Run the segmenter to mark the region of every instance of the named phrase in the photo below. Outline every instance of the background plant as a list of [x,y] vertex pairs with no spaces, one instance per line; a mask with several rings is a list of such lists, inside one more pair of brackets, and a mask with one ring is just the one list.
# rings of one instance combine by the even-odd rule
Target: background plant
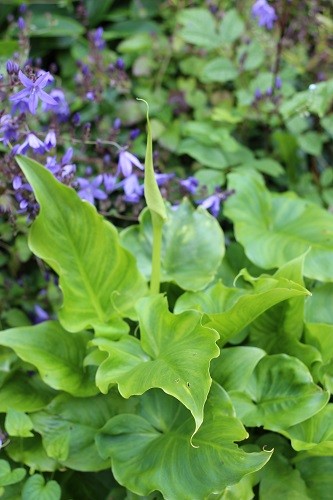
[[[1,171],[1,284],[2,406],[4,498],[24,497],[83,498],[161,494],[166,498],[205,498],[214,492],[222,499],[230,492],[237,498],[270,497],[329,498],[332,436],[331,417],[332,365],[330,302],[332,290],[331,189],[332,84],[330,66],[332,32],[330,2],[307,2],[301,12],[293,2],[275,1],[267,19],[260,10],[264,2],[109,2],[97,11],[93,2],[25,6],[11,3],[2,11],[3,37],[0,44],[3,65],[1,134],[4,156]],[[146,146],[145,109],[136,97],[149,101],[156,180],[167,203],[168,220],[163,224],[161,282],[168,299],[146,296],[151,270],[153,228],[149,209],[143,209],[143,166]],[[50,72],[44,91],[59,103],[43,102],[29,108],[19,92],[30,87],[19,71],[33,82],[43,69]],[[185,451],[192,459],[204,452],[206,481],[193,477],[191,470],[172,484],[159,480],[158,469],[175,478]],[[248,468],[239,469],[231,481],[227,463],[228,453],[246,457]],[[208,449],[195,451],[201,438],[220,442],[222,452],[217,462]],[[187,444],[178,448],[168,431],[182,428]],[[184,361],[198,355],[202,383]],[[129,270],[120,277],[113,268],[104,246],[117,254],[117,268]],[[39,209],[31,188],[43,210],[32,227],[28,247],[26,218],[34,219]],[[157,445],[155,452],[136,433],[142,427]],[[76,231],[67,229],[68,209],[81,222]],[[166,367],[176,359],[175,368],[186,370],[171,379],[166,376]],[[22,155],[19,162],[27,178],[23,177],[12,153],[25,154],[43,164],[43,168]],[[78,248],[79,273],[74,271],[70,248]],[[269,456],[263,449],[276,449],[261,473],[243,474],[259,469]],[[174,460],[162,460],[159,453],[172,447]],[[128,439],[135,444],[136,460],[128,457]],[[140,454],[157,464],[148,473]],[[91,204],[112,224],[101,222]],[[61,200],[62,211],[45,200]],[[180,419],[172,424],[167,420],[178,410]],[[71,185],[86,202],[82,203],[66,185]],[[189,338],[178,336],[186,322]],[[152,335],[152,324],[159,333],[157,344]],[[249,433],[249,440],[237,447],[231,442],[244,440]],[[89,277],[82,286],[82,268]],[[87,281],[97,285],[90,292]]]

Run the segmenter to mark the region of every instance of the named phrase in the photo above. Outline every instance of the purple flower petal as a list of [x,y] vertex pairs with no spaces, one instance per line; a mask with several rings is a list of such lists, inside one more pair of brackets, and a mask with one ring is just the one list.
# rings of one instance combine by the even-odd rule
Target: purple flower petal
[[31,89],[33,88],[34,84],[35,83],[31,80],[20,70],[18,74],[18,76],[21,82],[26,88]]

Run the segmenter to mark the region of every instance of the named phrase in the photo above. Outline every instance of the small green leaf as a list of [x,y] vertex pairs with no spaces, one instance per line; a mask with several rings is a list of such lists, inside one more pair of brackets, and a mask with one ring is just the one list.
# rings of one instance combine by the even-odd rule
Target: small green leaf
[[51,472],[57,470],[59,467],[59,463],[47,455],[42,443],[40,436],[35,436],[32,438],[15,438],[11,439],[10,446],[6,447],[6,452],[10,458],[16,462],[24,463],[33,473],[35,470],[42,471],[47,471]]
[[10,464],[5,460],[1,459],[0,462],[0,487],[1,487],[17,483],[21,481],[24,477],[27,471],[23,468],[18,468],[11,470]]
[[178,18],[178,20],[182,26],[180,34],[184,41],[208,49],[217,48],[221,43],[217,32],[217,28],[215,20],[212,14],[207,9],[193,8],[188,8],[180,11]]
[[27,437],[31,437],[34,435],[30,432],[33,427],[31,420],[27,414],[23,412],[16,410],[12,408],[9,408],[6,415],[5,420],[5,428],[9,436]]
[[[225,249],[224,244],[224,235],[216,219],[203,209],[194,209],[188,200],[184,200],[176,211],[168,207],[168,219],[164,225],[162,231],[163,237],[161,255],[161,282],[174,281],[181,287],[188,290],[196,290],[204,288],[213,278],[223,257]],[[121,240],[123,245],[137,257],[139,270],[148,278],[151,272],[152,242],[152,222],[148,210],[144,210],[139,219],[141,225],[128,227],[121,234]]]
[[138,311],[141,341],[131,337],[127,337],[116,342],[108,341],[104,339],[94,339],[91,344],[97,345],[102,351],[108,352],[109,356],[101,365],[97,372],[96,381],[98,386],[102,392],[107,392],[109,384],[116,383],[122,396],[127,398],[133,395],[140,395],[152,388],[160,388],[180,401],[191,411],[196,423],[196,432],[203,421],[203,409],[211,384],[209,369],[211,359],[218,356],[219,350],[215,343],[218,337],[216,332],[201,325],[201,314],[194,311],[189,311],[179,315],[175,315],[169,312],[166,299],[159,295],[141,300],[138,305]]
[[52,388],[65,391],[78,396],[88,396],[96,393],[97,391],[94,381],[94,374],[90,369],[84,370],[83,365],[83,361],[86,355],[86,350],[87,342],[91,339],[91,335],[87,332],[82,332],[73,334],[65,331],[57,321],[48,321],[36,325],[6,330],[0,332],[0,344],[12,348],[19,357],[35,366],[38,370],[43,381]]
[[140,397],[140,413],[119,415],[111,419],[96,438],[99,451],[105,457],[111,456],[113,474],[118,482],[139,495],[147,495],[156,490],[160,491],[164,498],[177,499],[204,499],[212,492],[221,492],[227,487],[238,482],[246,475],[262,468],[271,456],[271,452],[246,453],[233,443],[246,438],[247,434],[240,421],[235,418],[229,398],[222,388],[214,384],[205,408],[205,420],[194,439],[195,448],[191,445],[190,438],[193,432],[193,421],[188,411],[174,399],[160,391],[153,390]]
[[200,76],[200,80],[205,83],[216,82],[224,83],[225,82],[234,80],[238,76],[238,72],[237,68],[232,61],[228,59],[219,57],[213,59],[206,64],[202,69]]
[[24,485],[22,492],[22,500],[60,500],[61,496],[61,489],[59,484],[54,480],[48,481],[46,484],[43,476],[39,474],[35,474],[29,478]]
[[50,265],[60,277],[59,283],[64,297],[63,305],[59,313],[59,320],[68,331],[77,332],[89,327],[95,328],[108,323],[112,324],[113,316],[120,314],[131,317],[134,313],[133,306],[137,298],[146,294],[147,290],[145,282],[136,268],[134,259],[120,244],[116,228],[102,218],[91,204],[80,199],[74,190],[60,183],[45,167],[26,157],[18,156],[17,161],[34,190],[37,200],[41,206],[40,214],[34,222],[29,232],[29,245],[32,251]]
[[34,38],[35,37],[77,37],[83,34],[85,29],[82,24],[68,16],[66,17],[54,13],[50,14],[34,14],[29,25],[29,35]]

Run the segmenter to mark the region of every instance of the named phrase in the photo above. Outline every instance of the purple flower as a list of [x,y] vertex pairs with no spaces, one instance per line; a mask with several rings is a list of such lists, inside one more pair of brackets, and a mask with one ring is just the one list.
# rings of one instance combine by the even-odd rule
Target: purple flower
[[160,173],[155,173],[155,178],[157,182],[158,186],[162,186],[168,182],[168,181],[174,177],[175,177],[175,174],[173,173],[168,174]]
[[257,0],[252,7],[252,15],[258,19],[259,26],[263,26],[268,29],[272,29],[275,21],[277,20],[277,16],[275,11],[273,7],[268,4],[266,0]]
[[262,93],[260,89],[258,88],[256,88],[254,94],[255,100],[257,100],[261,99],[262,95]]
[[21,176],[17,175],[15,175],[12,184],[13,185],[13,189],[16,190],[20,189],[22,185],[22,180]]
[[123,150],[119,154],[117,172],[118,176],[120,173],[125,177],[129,177],[132,173],[132,171],[133,165],[137,167],[142,170],[144,169],[143,165],[140,162],[136,156],[135,157],[132,153]]
[[143,194],[144,190],[144,186],[139,184],[138,177],[134,174],[133,174],[123,179],[122,184],[124,190],[125,196],[123,197],[125,201],[132,203],[136,203],[139,201]]
[[49,150],[54,147],[55,147],[57,142],[56,137],[55,131],[52,129],[50,129],[46,136],[44,143],[45,146],[47,150]]
[[105,200],[107,198],[107,194],[99,188],[103,181],[103,175],[99,175],[94,179],[90,180],[83,178],[77,178],[77,181],[80,188],[78,194],[80,198],[94,204],[95,199],[101,200]]
[[0,119],[0,142],[4,142],[5,145],[9,145],[7,144],[11,142],[16,142],[18,139],[18,126],[16,118],[10,117],[12,116],[8,114],[4,114]]
[[37,109],[38,103],[38,99],[40,99],[44,102],[50,105],[57,105],[56,101],[42,89],[48,84],[49,73],[47,72],[39,76],[36,81],[30,80],[20,69],[18,76],[25,89],[22,90],[14,95],[10,97],[10,100],[15,103],[28,99],[28,106],[31,113],[35,114]]
[[53,175],[55,175],[59,173],[61,169],[61,166],[57,162],[56,157],[47,157],[47,160],[45,166]]
[[27,150],[28,150],[30,146],[36,153],[43,154],[45,153],[45,148],[44,144],[36,135],[31,132],[29,132],[24,142],[20,145],[15,146],[13,149],[14,154],[25,154]]
[[276,89],[280,89],[282,85],[282,81],[280,76],[277,76],[275,80],[275,85]]
[[15,61],[9,60],[8,60],[6,64],[6,68],[7,72],[9,75],[13,74],[17,74],[19,71],[20,70],[18,65]]
[[106,173],[104,174],[103,175],[103,180],[106,192],[109,193],[113,191],[115,189],[116,185],[116,177],[111,174],[107,173]]
[[221,201],[220,197],[218,193],[216,193],[203,200],[200,204],[201,206],[206,209],[210,211],[214,217],[217,217],[220,209],[220,205]]
[[21,17],[19,17],[17,23],[19,30],[22,30],[20,31],[24,30],[24,29],[26,25],[25,24],[25,20]]
[[103,39],[103,33],[104,31],[102,27],[100,27],[96,29],[93,35],[93,41],[94,45],[97,50],[102,50],[105,46],[105,42]]
[[195,193],[198,187],[199,183],[198,179],[192,176],[191,176],[186,179],[182,180],[181,179],[180,184],[188,193],[193,194]]
[[46,321],[50,319],[50,315],[41,307],[39,305],[35,305],[34,308],[35,317],[34,318],[34,323],[37,324]]
[[49,93],[54,102],[51,104],[45,101],[42,105],[43,111],[50,111],[56,114],[60,121],[66,121],[70,113],[68,104],[66,100],[65,96],[62,90],[58,89],[54,89]]

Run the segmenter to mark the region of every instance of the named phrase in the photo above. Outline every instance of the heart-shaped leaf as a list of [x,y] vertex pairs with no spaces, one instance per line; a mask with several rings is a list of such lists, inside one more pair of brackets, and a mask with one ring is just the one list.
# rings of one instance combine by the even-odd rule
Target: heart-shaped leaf
[[39,474],[35,474],[29,478],[24,485],[22,492],[22,500],[60,500],[61,496],[61,489],[59,484],[54,480],[48,481],[46,484],[43,476]]
[[98,449],[103,457],[111,456],[113,474],[118,482],[139,495],[147,495],[156,490],[160,491],[164,498],[181,499],[204,499],[212,492],[220,492],[227,487],[240,481],[242,477],[261,468],[270,458],[272,452],[246,453],[233,443],[246,438],[247,434],[240,421],[235,418],[230,400],[224,390],[214,383],[205,408],[205,420],[194,439],[195,448],[191,444],[190,439],[193,432],[193,421],[188,411],[175,399],[157,390],[149,391],[140,398],[140,414],[119,415],[111,419],[96,438]]
[[307,200],[299,198],[294,193],[278,194],[272,194],[266,188],[262,177],[254,171],[246,170],[246,176],[244,172],[233,173],[229,175],[229,188],[235,190],[235,194],[226,201],[224,212],[234,223],[236,239],[244,246],[246,254],[250,260],[260,267],[267,269],[278,267],[308,251],[305,258],[304,269],[305,276],[323,281],[333,281],[333,215]]

